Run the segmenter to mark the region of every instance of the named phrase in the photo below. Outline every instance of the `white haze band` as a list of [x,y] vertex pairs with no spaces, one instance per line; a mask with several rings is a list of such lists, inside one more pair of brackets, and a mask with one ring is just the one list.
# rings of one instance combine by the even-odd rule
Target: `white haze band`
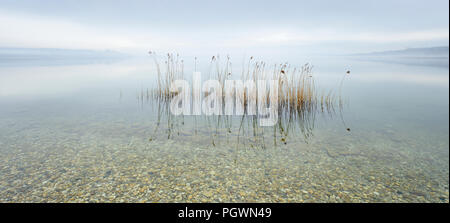
[[189,84],[186,80],[176,80],[171,83],[170,89],[171,93],[175,93],[170,104],[170,110],[173,115],[199,115],[203,114],[208,116],[213,115],[235,115],[240,116],[245,115],[257,115],[259,119],[259,126],[272,126],[276,124],[278,120],[278,80],[257,80],[256,83],[252,80],[248,80],[244,82],[241,80],[225,80],[223,87],[221,83],[217,80],[208,80],[201,84],[201,72],[194,72],[192,80],[192,93]]

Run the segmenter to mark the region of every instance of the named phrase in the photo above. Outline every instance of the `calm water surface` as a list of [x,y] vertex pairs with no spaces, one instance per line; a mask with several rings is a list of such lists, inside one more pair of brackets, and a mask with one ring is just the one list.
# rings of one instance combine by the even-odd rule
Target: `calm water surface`
[[[307,58],[299,63],[310,62],[314,65],[314,76],[319,90],[338,90],[339,82],[348,69],[352,73],[345,79],[342,92],[345,105],[342,113],[321,113],[295,124],[283,142],[279,135],[274,136],[272,127],[258,128],[264,139],[254,139],[248,122],[244,122],[244,129],[239,133],[240,117],[231,117],[227,123],[231,123],[230,132],[223,120],[216,124],[218,118],[171,117],[164,112],[165,105],[142,96],[142,92],[155,85],[155,68],[150,59],[132,59],[107,63],[78,64],[73,62],[68,63],[20,62],[0,66],[0,202],[449,202],[449,66],[429,66],[378,62],[329,57],[325,58]],[[199,69],[207,75],[208,63],[199,63]],[[192,70],[188,65],[185,74],[189,76]],[[306,138],[302,128],[310,134]]]

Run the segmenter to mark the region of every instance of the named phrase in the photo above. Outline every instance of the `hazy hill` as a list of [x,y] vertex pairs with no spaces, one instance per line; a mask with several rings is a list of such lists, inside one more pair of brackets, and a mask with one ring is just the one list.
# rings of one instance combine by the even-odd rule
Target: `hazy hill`
[[386,51],[376,52],[361,54],[357,54],[354,56],[399,56],[406,57],[404,56],[417,57],[425,57],[423,56],[432,57],[449,57],[449,47],[447,46],[441,46],[441,47],[419,48],[410,48],[402,50],[398,50]]
[[117,52],[108,50],[104,51],[86,50],[61,49],[46,48],[0,48],[0,56],[3,60],[9,58],[9,59],[38,58],[71,58],[101,58],[106,57],[110,58],[124,57],[125,55]]
[[60,49],[46,48],[0,48],[0,66],[32,66],[55,65],[83,64],[98,63],[108,63],[129,57],[125,54],[108,50],[104,51],[86,50]]
[[358,60],[371,61],[389,63],[394,63],[410,65],[431,66],[445,67],[449,67],[449,46],[439,46],[441,47],[419,48],[410,48],[402,50],[382,51],[369,53],[348,55]]

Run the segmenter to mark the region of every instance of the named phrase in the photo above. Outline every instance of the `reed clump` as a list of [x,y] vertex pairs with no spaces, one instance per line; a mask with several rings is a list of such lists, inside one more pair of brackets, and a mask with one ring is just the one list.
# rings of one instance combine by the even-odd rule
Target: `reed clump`
[[149,95],[154,98],[167,101],[177,94],[179,92],[170,92],[170,86],[172,82],[178,79],[184,79],[184,61],[180,58],[179,54],[173,55],[175,54],[168,53],[166,56],[163,67],[159,63],[156,53],[150,51],[149,53],[152,57],[156,66],[157,80],[157,86],[150,91],[147,95]]
[[[313,66],[308,63],[298,68],[286,63],[282,64],[274,64],[271,69],[264,61],[255,61],[251,56],[247,64],[243,66],[240,77],[243,82],[250,80],[256,82],[259,80],[276,80],[278,83],[278,104],[281,112],[297,113],[308,112],[312,112],[320,108],[321,112],[333,110],[336,99],[336,94],[332,91],[326,92],[318,92],[316,86],[313,75]],[[167,54],[164,63],[164,67],[160,65],[155,53],[150,52],[153,57],[156,68],[157,78],[157,83],[156,87],[149,91],[143,92],[142,95],[146,95],[161,100],[168,101],[178,94],[178,91],[170,92],[170,86],[173,81],[179,79],[184,79],[184,61],[180,59],[179,54]],[[223,100],[226,96],[225,87],[225,81],[237,76],[232,71],[231,57],[227,56],[224,64],[220,62],[220,56],[212,56],[208,76],[219,81],[222,88],[222,94]],[[243,91],[243,95],[244,106],[248,106],[250,101],[258,101],[257,94],[252,94],[247,91]],[[269,93],[267,90],[265,98],[269,101]],[[208,96],[208,93],[203,93],[202,97]]]
[[[342,106],[341,93],[342,81],[339,90],[339,96],[333,91],[319,91],[316,85],[313,73],[313,66],[307,63],[299,67],[292,66],[287,63],[270,65],[262,61],[258,61],[251,57],[243,63],[240,72],[234,72],[230,56],[226,56],[224,60],[218,55],[211,57],[207,75],[208,79],[218,80],[222,88],[222,101],[224,102],[228,92],[225,89],[225,81],[230,80],[252,81],[255,83],[259,80],[275,80],[278,84],[278,94],[276,100],[278,104],[278,120],[272,131],[274,144],[287,144],[288,135],[292,132],[301,132],[305,140],[312,136],[316,113],[334,114],[336,105]],[[238,145],[240,138],[252,139],[252,146],[259,145],[264,148],[266,143],[264,141],[268,131],[267,128],[258,126],[260,116],[256,115],[249,115],[248,110],[250,103],[259,104],[258,100],[265,100],[266,105],[270,104],[270,93],[267,88],[263,97],[257,97],[257,93],[242,89],[242,95],[234,95],[234,99],[242,100],[245,112],[239,119],[238,126],[233,126],[234,117],[224,115],[208,116],[202,116],[212,140],[212,145],[216,145],[216,139],[221,134],[219,129],[226,128],[225,135],[232,135],[233,131],[237,131]],[[176,54],[167,54],[164,58],[164,64],[160,65],[158,57],[154,52],[150,52],[155,64],[157,77],[156,86],[137,97],[150,99],[158,103],[158,119],[157,128],[160,128],[161,118],[165,115],[168,120],[167,131],[173,136],[174,128],[184,125],[184,116],[178,117],[173,117],[169,110],[170,101],[178,92],[170,92],[170,84],[177,79],[184,79],[184,61]],[[197,71],[197,58],[195,58],[193,71]],[[195,126],[197,133],[197,117],[194,116]],[[255,84],[256,92],[261,90]],[[196,96],[192,91],[191,99]],[[203,98],[209,93],[202,93]],[[172,122],[181,122],[176,125]]]

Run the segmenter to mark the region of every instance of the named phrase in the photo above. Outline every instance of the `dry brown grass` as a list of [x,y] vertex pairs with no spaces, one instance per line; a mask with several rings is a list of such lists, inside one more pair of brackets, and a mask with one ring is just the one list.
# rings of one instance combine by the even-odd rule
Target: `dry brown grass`
[[[210,59],[208,78],[218,80],[222,87],[223,102],[225,98],[225,81],[234,78],[244,81],[251,80],[255,82],[258,80],[275,80],[279,83],[278,92],[278,122],[273,128],[274,145],[279,141],[286,145],[289,133],[298,130],[302,133],[306,140],[311,136],[314,128],[314,121],[317,113],[323,113],[334,114],[336,105],[342,106],[341,94],[342,82],[341,83],[338,96],[333,90],[325,91],[319,91],[314,80],[313,70],[313,66],[307,63],[299,67],[294,67],[287,63],[279,64],[269,65],[262,61],[256,61],[252,56],[248,59],[241,70],[240,75],[233,72],[231,58],[228,56],[223,59],[219,56],[214,56]],[[179,55],[167,54],[164,60],[163,66],[161,66],[156,55],[151,53],[156,67],[157,79],[156,87],[146,91],[146,97],[153,99],[164,105],[165,112],[160,112],[161,108],[158,109],[158,121],[157,126],[159,127],[161,114],[166,114],[171,116],[167,105],[170,101],[178,92],[170,92],[170,84],[175,80],[180,79],[184,79],[184,62],[180,59]],[[244,114],[240,119],[238,131],[238,144],[240,134],[249,136],[253,135],[255,144],[264,145],[264,128],[258,126],[258,115],[251,115]],[[222,126],[226,128],[227,132],[231,134],[232,124],[232,118],[228,116],[214,116],[212,117],[203,117],[207,120],[208,126],[208,132],[210,132],[212,139],[212,144],[216,145],[215,137],[218,137],[219,127]],[[250,102],[257,102],[258,99],[255,94],[250,94],[246,91],[243,91],[244,109],[246,112]],[[170,116],[169,121],[173,122],[179,119]],[[173,128],[174,123],[168,123],[167,129]],[[197,70],[197,58],[195,58],[194,69]],[[264,96],[269,104],[269,91],[266,96]],[[197,127],[197,121],[195,115],[194,117],[196,129]],[[184,125],[184,117],[181,117],[183,123]],[[141,94],[143,99],[144,93]]]
[[[313,66],[307,63],[299,68],[292,67],[288,64],[277,64],[273,65],[270,72],[266,63],[259,61],[255,61],[252,56],[241,72],[240,79],[244,82],[250,79],[256,83],[257,80],[277,80],[279,85],[278,100],[278,104],[281,110],[289,113],[310,112],[316,111],[319,107],[322,112],[333,110],[336,100],[336,94],[331,90],[326,93],[317,91],[313,75]],[[180,59],[179,55],[167,54],[163,68],[159,63],[154,53],[152,53],[157,73],[157,86],[151,90],[147,90],[147,96],[166,101],[168,101],[179,92],[170,92],[170,84],[177,79],[184,79],[184,62]],[[225,81],[236,75],[232,71],[232,64],[229,56],[226,57],[225,63],[221,63],[220,55],[211,57],[209,78],[213,78],[219,81],[223,90],[222,96],[226,98],[224,85]],[[258,101],[258,98],[253,94],[249,95],[247,91],[244,91],[244,105],[247,106],[250,100]],[[269,100],[269,91],[266,97]],[[203,96],[207,96],[206,92]]]

